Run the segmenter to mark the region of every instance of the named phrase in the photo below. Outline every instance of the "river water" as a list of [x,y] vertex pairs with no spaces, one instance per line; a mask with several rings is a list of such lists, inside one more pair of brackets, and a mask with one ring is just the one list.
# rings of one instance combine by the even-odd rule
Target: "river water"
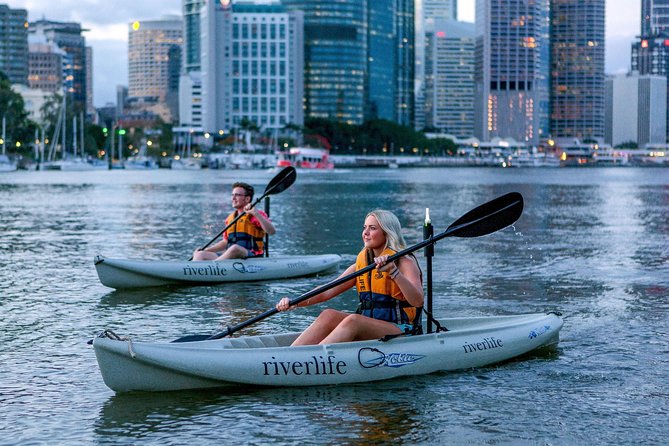
[[[340,271],[355,260],[365,213],[376,206],[393,210],[401,219],[409,245],[420,242],[426,206],[438,234],[468,210],[507,192],[518,191],[525,197],[525,211],[514,227],[475,239],[448,238],[437,243],[434,261],[434,315],[438,317],[508,314],[559,310],[566,320],[558,349],[515,361],[480,369],[351,386],[115,394],[103,384],[89,339],[105,327],[134,339],[167,341],[191,333],[212,333],[266,311],[282,296],[294,297],[334,278],[336,274],[278,282],[115,291],[100,285],[92,262],[95,255],[141,259],[184,259],[221,229],[221,223],[229,211],[230,184],[239,178],[263,190],[275,171],[187,171],[19,172],[0,175],[0,444],[231,444],[577,444],[666,444],[669,416],[669,169],[606,168],[594,169],[500,169],[452,168],[299,172],[294,186],[272,198],[271,216],[279,231],[270,241],[271,254],[341,253]],[[271,317],[245,330],[247,334],[303,329],[323,307],[312,307]],[[355,294],[348,293],[324,305],[342,309],[355,309]]]

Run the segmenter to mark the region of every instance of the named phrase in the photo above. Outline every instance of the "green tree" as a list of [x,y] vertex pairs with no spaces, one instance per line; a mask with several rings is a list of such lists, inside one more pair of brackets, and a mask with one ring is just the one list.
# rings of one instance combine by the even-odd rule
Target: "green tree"
[[6,75],[0,70],[0,123],[4,116],[6,127],[6,143],[8,148],[16,148],[15,143],[19,142],[24,145],[33,141],[35,125],[28,118],[28,114],[25,110],[25,105],[22,96],[12,90],[11,83]]
[[457,151],[457,146],[453,141],[447,138],[428,139],[424,133],[388,120],[380,119],[369,120],[360,125],[352,125],[321,118],[308,118],[305,122],[304,135],[318,135],[317,137],[305,138],[305,143],[311,142],[321,147],[326,146],[319,138],[323,138],[328,141],[334,154],[363,153],[372,155],[387,154],[400,154],[403,147],[405,154],[413,153],[414,148],[422,155],[438,155],[443,156],[454,155]]
[[615,146],[615,148],[622,149],[634,149],[638,148],[638,146],[637,142],[633,141],[625,141],[627,142],[623,142]]

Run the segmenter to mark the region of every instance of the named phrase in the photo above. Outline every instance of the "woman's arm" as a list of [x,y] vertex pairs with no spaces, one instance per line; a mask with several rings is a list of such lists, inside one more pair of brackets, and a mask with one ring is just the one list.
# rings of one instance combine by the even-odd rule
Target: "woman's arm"
[[420,271],[416,262],[413,257],[402,257],[395,262],[388,264],[386,263],[388,256],[387,255],[374,258],[378,270],[388,273],[390,278],[398,285],[402,294],[411,305],[415,307],[423,306],[424,300],[423,289],[420,275]]
[[[290,298],[284,297],[276,306],[277,310],[284,311],[298,307],[304,307],[324,302],[333,298],[347,290],[355,286],[355,278],[352,279],[320,293],[312,297],[293,306],[289,307]],[[354,264],[348,267],[337,279],[351,274],[355,271],[356,265]],[[313,290],[320,288],[318,287]]]
[[398,271],[391,270],[391,278],[398,286],[409,303],[415,307],[421,307],[424,303],[424,299],[423,288],[420,275],[420,271],[416,262],[412,257],[404,257],[399,259]]

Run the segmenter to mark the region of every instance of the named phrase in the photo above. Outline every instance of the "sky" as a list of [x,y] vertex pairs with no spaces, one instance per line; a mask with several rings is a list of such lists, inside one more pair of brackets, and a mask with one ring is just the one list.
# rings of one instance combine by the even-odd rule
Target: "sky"
[[[181,15],[181,0],[12,0],[0,0],[11,8],[22,8],[27,10],[29,21],[45,18],[49,20],[80,22],[84,28],[89,29],[85,33],[87,45],[93,47],[93,100],[96,107],[102,106],[109,102],[116,102],[116,85],[127,85],[127,52],[128,24],[136,20],[158,19],[163,15]],[[628,72],[630,66],[631,44],[640,31],[640,0],[606,0],[606,72],[611,74]],[[475,0],[459,0],[459,19],[473,22]]]

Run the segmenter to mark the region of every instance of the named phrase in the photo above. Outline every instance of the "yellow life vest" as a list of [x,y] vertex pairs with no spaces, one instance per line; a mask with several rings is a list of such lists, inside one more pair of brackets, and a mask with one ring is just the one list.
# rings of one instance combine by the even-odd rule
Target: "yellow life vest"
[[[389,277],[389,273],[385,272],[381,273],[377,270],[373,270],[356,278],[356,288],[359,294],[360,304],[359,313],[372,318],[399,324],[413,324],[417,309],[409,304],[396,283]],[[366,248],[357,255],[356,270],[364,268],[373,261]],[[393,255],[396,251],[386,248],[380,255]]]
[[[252,219],[257,222],[257,219],[248,214],[244,214],[229,228],[225,232],[225,236],[229,244],[236,244],[243,247],[253,254],[258,255],[264,253],[264,241],[265,231],[256,224],[252,223]],[[234,211],[226,218],[225,225],[228,226],[237,216],[237,211]]]

